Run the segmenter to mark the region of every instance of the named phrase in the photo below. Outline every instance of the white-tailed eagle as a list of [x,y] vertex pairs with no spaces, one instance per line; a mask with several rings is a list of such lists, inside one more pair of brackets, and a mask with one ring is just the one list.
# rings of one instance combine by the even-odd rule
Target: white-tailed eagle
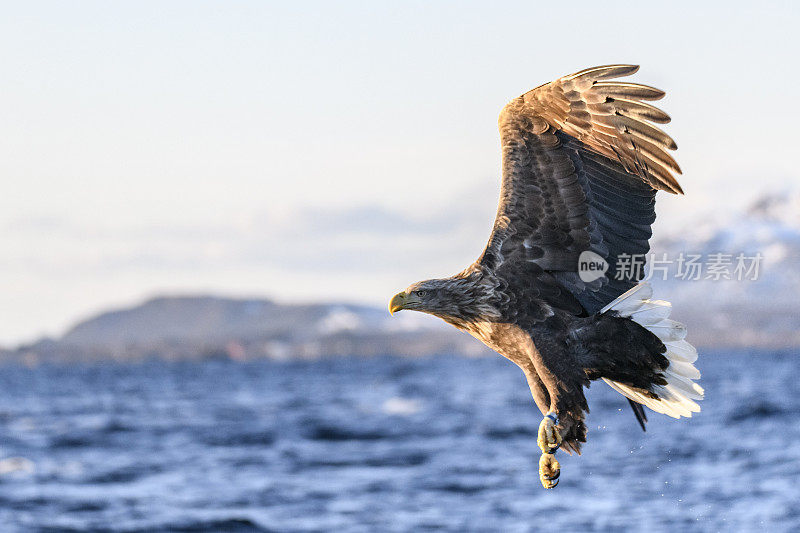
[[[673,139],[650,123],[669,123],[668,114],[644,102],[661,99],[665,93],[652,87],[616,80],[639,70],[634,65],[611,65],[586,69],[531,90],[507,104],[498,118],[502,149],[502,184],[498,211],[489,242],[479,259],[454,277],[416,282],[390,300],[390,312],[406,309],[430,313],[466,331],[518,365],[525,374],[534,400],[544,416],[538,434],[540,479],[546,488],[555,487],[561,469],[553,454],[558,447],[579,453],[586,436],[585,414],[589,411],[583,390],[593,380],[602,379],[627,398],[643,430],[646,418],[642,405],[676,418],[698,412],[703,390],[693,381],[701,376],[693,364],[698,353],[685,339],[685,327],[669,319],[670,303],[652,299],[650,286],[642,281],[644,254],[648,253],[657,190],[683,194],[673,174],[682,172],[667,150],[677,149]],[[578,266],[583,261],[593,262],[598,270],[586,273]]]

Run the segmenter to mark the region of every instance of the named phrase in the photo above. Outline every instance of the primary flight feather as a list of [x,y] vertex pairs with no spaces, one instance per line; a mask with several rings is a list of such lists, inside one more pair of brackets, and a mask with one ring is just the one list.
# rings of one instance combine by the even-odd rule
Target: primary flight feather
[[[582,390],[591,380],[602,379],[627,398],[643,430],[647,419],[642,405],[676,418],[697,412],[704,392],[693,380],[700,376],[693,364],[698,353],[685,339],[685,327],[669,319],[670,303],[653,299],[648,283],[640,283],[655,213],[655,193],[660,190],[681,195],[683,191],[674,176],[682,171],[668,152],[677,148],[673,139],[651,123],[669,123],[669,115],[645,102],[663,98],[664,92],[648,86],[617,80],[639,70],[635,65],[610,65],[585,69],[534,89],[508,102],[498,118],[502,150],[502,181],[499,208],[488,244],[479,259],[454,277],[416,282],[392,298],[389,311],[416,310],[434,315],[468,332],[519,366],[524,372],[535,401],[544,416],[539,429],[540,477],[545,488],[554,488],[561,470],[553,454],[558,447],[577,452],[586,438],[585,414],[589,410]],[[599,268],[588,272],[582,268],[587,265]]]

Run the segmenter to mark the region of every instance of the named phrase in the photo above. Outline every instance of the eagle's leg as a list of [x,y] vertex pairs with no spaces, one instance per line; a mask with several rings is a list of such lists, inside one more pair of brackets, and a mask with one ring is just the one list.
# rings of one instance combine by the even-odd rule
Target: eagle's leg
[[557,485],[560,472],[560,465],[553,455],[561,443],[561,435],[557,427],[557,417],[553,411],[548,411],[551,405],[549,394],[537,372],[532,360],[527,356],[512,360],[520,366],[525,374],[534,400],[545,417],[540,425],[537,439],[537,443],[542,451],[539,462],[539,470],[540,480],[545,488],[553,488]]
[[561,442],[561,436],[556,426],[558,422],[557,416],[551,408],[551,403],[549,394],[537,372],[531,360],[528,357],[527,360],[518,363],[525,373],[533,398],[540,410],[545,416],[539,427],[537,442],[543,453],[553,453],[557,449]]
[[560,465],[553,455],[561,442],[561,436],[556,424],[557,418],[554,412],[548,412],[551,403],[548,391],[539,376],[531,359],[527,356],[512,360],[520,366],[525,374],[534,400],[542,413],[546,415],[539,427],[537,442],[542,451],[539,462],[539,470],[540,480],[545,488],[553,488],[557,486],[560,473]]
[[530,353],[530,358],[540,382],[550,403],[542,411],[546,413],[539,427],[537,442],[542,452],[539,471],[542,484],[546,488],[553,488],[560,472],[560,467],[553,454],[564,444],[566,450],[580,453],[580,442],[585,441],[585,430],[583,424],[583,412],[586,408],[582,388],[585,375],[580,366],[565,364],[569,359],[563,343],[553,341],[545,337]]

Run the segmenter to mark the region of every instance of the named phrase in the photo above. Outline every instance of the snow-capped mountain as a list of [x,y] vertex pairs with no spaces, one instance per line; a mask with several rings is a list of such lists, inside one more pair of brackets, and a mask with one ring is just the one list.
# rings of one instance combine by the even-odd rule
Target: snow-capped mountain
[[[731,346],[753,345],[781,347],[800,345],[800,220],[800,190],[789,190],[761,195],[743,210],[723,214],[716,219],[699,218],[661,238],[652,242],[652,252],[657,259],[667,257],[670,269],[664,281],[663,271],[653,272],[653,283],[658,296],[673,302],[675,317],[687,323],[691,337],[697,344]],[[678,272],[680,255],[699,255],[703,268],[699,279],[687,279]],[[745,265],[737,273],[738,257],[743,257]],[[710,270],[716,262],[716,270]]]

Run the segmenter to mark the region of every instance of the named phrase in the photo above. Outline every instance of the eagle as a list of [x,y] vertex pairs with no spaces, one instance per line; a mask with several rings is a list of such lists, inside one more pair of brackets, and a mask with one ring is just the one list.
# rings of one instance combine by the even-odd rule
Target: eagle
[[655,125],[671,121],[665,112],[645,102],[661,99],[666,93],[654,87],[618,80],[638,72],[638,65],[616,64],[585,69],[540,86],[510,101],[501,111],[498,122],[502,153],[502,174],[499,206],[489,240],[479,259],[452,277],[415,282],[390,299],[389,311],[414,310],[434,315],[475,337],[522,369],[534,400],[543,416],[536,439],[540,449],[539,476],[545,489],[557,486],[561,468],[554,454],[560,448],[579,455],[587,433],[585,417],[589,410],[583,389],[600,378],[626,398],[643,430],[647,419],[643,406],[678,419],[699,411],[704,391],[694,380],[699,378],[696,349],[685,340],[686,327],[670,319],[671,303],[654,299],[650,285],[642,280],[655,214],[656,191],[684,194],[674,175],[682,171],[668,151],[678,149],[673,139]]

